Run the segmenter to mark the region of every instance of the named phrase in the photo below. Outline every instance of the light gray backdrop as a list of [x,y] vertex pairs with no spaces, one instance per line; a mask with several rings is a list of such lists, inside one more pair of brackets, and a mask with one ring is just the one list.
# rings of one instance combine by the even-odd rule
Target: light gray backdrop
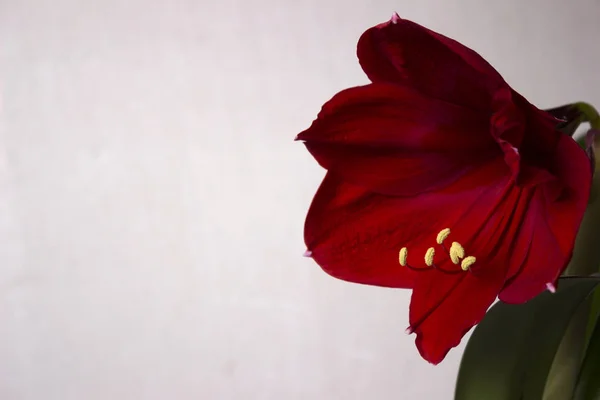
[[302,236],[305,212],[324,173],[294,136],[310,124],[323,102],[340,89],[367,82],[355,58],[355,44],[362,31],[398,13],[468,44],[487,58],[516,89],[542,108],[582,99],[600,104],[600,3],[596,0],[532,0],[528,1],[432,0],[221,0],[0,0],[0,398],[4,400],[266,399],[281,400],[305,399],[332,400],[451,399],[462,347],[453,350],[442,365],[433,368],[419,357],[411,337],[404,335],[410,292],[356,286],[332,279],[305,257]]

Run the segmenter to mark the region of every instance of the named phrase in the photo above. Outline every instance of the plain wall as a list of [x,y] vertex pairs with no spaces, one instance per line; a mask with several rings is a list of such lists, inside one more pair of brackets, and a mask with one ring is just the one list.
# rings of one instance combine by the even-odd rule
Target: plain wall
[[374,399],[451,399],[464,343],[435,368],[419,358],[412,336],[406,336],[410,292],[354,285],[334,280],[303,255],[303,219],[324,172],[294,136],[310,124],[323,103],[339,90],[368,82],[355,59],[356,40],[364,30],[389,18],[394,11],[471,46],[489,60],[515,89],[542,108],[584,99],[600,106],[600,3],[596,0],[437,0],[405,1],[275,0],[0,0],[0,400],[268,399]]

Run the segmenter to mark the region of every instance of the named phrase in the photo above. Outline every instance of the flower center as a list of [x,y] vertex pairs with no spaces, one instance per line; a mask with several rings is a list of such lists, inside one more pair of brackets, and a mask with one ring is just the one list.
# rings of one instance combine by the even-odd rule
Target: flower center
[[417,267],[411,266],[408,262],[408,250],[406,247],[402,247],[399,252],[399,261],[400,265],[416,271],[424,271],[434,269],[447,274],[455,274],[470,270],[472,265],[476,262],[476,258],[473,256],[467,256],[463,246],[457,242],[452,242],[449,250],[444,244],[444,241],[448,238],[451,232],[449,228],[446,228],[439,232],[436,238],[436,242],[449,257],[453,264],[457,265],[460,263],[460,270],[450,270],[442,268],[435,264],[434,259],[436,253],[434,247],[429,247],[424,256],[425,267]]

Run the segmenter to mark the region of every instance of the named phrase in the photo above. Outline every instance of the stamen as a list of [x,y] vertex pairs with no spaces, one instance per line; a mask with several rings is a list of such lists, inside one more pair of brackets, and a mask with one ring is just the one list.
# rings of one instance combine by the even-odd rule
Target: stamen
[[456,252],[457,256],[461,258],[464,258],[465,256],[465,251],[463,247],[457,242],[453,242],[450,250]]
[[399,262],[401,266],[407,266],[407,249],[406,247],[402,247],[399,253]]
[[430,267],[434,266],[433,265],[433,260],[435,255],[435,251],[433,247],[430,247],[426,252],[425,257],[424,255],[425,264]]
[[472,256],[468,256],[462,260],[461,267],[462,270],[467,271],[476,261],[476,257]]
[[401,248],[398,255],[399,264],[402,266],[415,271],[426,271],[434,269],[440,272],[448,274],[453,274],[462,273],[469,270],[472,265],[476,262],[476,258],[473,256],[466,256],[465,250],[461,244],[457,242],[453,242],[449,250],[443,243],[449,236],[451,232],[449,228],[445,228],[439,232],[436,238],[437,244],[448,254],[453,264],[460,265],[461,268],[453,269],[445,269],[434,263],[435,251],[435,247],[428,247],[424,256],[425,266],[416,267],[409,264],[407,260],[408,254],[408,250],[405,246]]
[[450,234],[451,232],[449,228],[446,228],[444,229],[438,233],[436,240],[437,243],[441,245],[447,238]]
[[460,260],[456,254],[457,253],[455,253],[451,251],[449,254],[452,262],[455,264],[459,264]]
[[463,247],[457,242],[453,242],[451,247],[449,251],[449,254],[451,259],[454,264],[457,264],[461,261],[459,260],[465,257],[465,251]]

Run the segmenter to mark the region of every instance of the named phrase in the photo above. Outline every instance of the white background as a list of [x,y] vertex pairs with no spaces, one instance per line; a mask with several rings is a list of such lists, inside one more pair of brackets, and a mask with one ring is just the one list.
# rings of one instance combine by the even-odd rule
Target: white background
[[364,30],[391,17],[392,11],[462,41],[484,55],[516,89],[542,108],[579,100],[600,104],[600,2],[596,0],[483,1],[479,0],[347,0],[129,0],[0,0],[0,396],[1,400],[287,399],[451,399],[462,347],[453,350],[442,364],[434,368],[418,357],[413,337],[404,336],[410,292],[357,286],[332,279],[305,257],[302,234],[305,212],[324,173],[294,136],[309,125],[324,101],[342,88],[367,83],[354,55],[357,39]]

